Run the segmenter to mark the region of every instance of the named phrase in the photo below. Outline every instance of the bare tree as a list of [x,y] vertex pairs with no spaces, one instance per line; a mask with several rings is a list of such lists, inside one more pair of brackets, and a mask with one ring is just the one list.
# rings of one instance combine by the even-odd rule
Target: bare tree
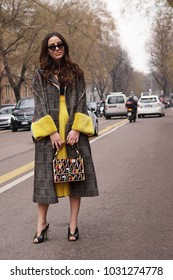
[[[73,17],[68,17],[65,21],[71,24],[70,35],[69,39],[72,47],[72,52],[74,57],[76,61],[78,61],[84,70],[86,75],[88,84],[91,86],[91,90],[95,88],[101,100],[104,98],[105,91],[109,90],[111,81],[110,78],[110,70],[112,63],[112,59],[110,58],[112,49],[111,45],[118,45],[115,39],[117,35],[116,27],[114,21],[109,12],[105,11],[104,5],[99,5],[94,1],[90,1],[95,5],[92,5],[89,1],[86,9],[86,1],[84,6],[84,1],[78,1],[77,6],[73,5]],[[78,46],[80,47],[76,47],[76,41],[78,41]]]
[[37,22],[36,10],[34,6],[32,1],[18,1],[12,0],[4,1],[2,0],[0,7],[0,48],[1,62],[4,66],[6,76],[12,88],[13,88],[16,99],[17,101],[20,97],[20,92],[21,86],[25,80],[25,76],[28,65],[31,62],[32,58],[38,47],[36,43],[38,34],[40,27]]
[[112,90],[116,92],[118,91],[122,92],[121,91],[125,92],[128,86],[129,79],[133,70],[130,63],[127,52],[125,51],[119,46],[120,47],[115,50],[114,60],[113,63],[113,67],[110,72],[112,80]]
[[151,54],[150,64],[151,70],[153,74],[155,79],[160,86],[165,96],[168,93],[169,81],[170,72],[172,71],[172,66],[170,62],[171,61],[170,59],[173,53],[173,46],[172,48],[173,40],[172,18],[173,17],[167,14],[168,13],[164,14],[163,11],[162,11],[157,14],[157,17],[154,23],[154,25],[152,33],[153,35],[151,40],[150,49],[150,56]]
[[[113,64],[115,60],[115,50],[119,44],[114,39],[116,36],[116,27],[113,19],[110,14],[106,9],[104,2],[91,0],[84,1],[80,0],[76,1],[69,1],[59,0],[50,2],[38,0],[0,0],[0,57],[5,69],[5,73],[12,88],[13,88],[15,95],[17,101],[20,97],[21,87],[23,83],[27,83],[27,79],[32,79],[32,71],[38,63],[38,51],[40,47],[40,42],[47,32],[57,30],[64,34],[68,41],[72,55],[85,71],[86,75],[86,79],[91,85],[96,87],[101,99],[105,91],[110,89],[111,79],[110,72],[113,68]],[[121,63],[121,69],[122,73],[126,75],[124,78],[124,86],[127,79],[130,67],[126,59],[126,67],[123,68]],[[116,82],[120,84],[119,78],[122,79],[120,74]],[[116,56],[121,56],[121,53],[116,52]]]
[[[101,44],[101,40],[103,39],[103,29],[110,29],[113,25],[113,21],[110,16],[104,9],[104,4],[100,5],[92,0],[84,1],[66,1],[60,0],[48,5],[45,1],[37,0],[22,1],[20,0],[1,0],[0,7],[0,54],[3,65],[10,84],[14,91],[16,99],[17,101],[20,97],[21,86],[26,80],[26,73],[30,73],[28,70],[32,71],[33,67],[38,62],[38,54],[37,52],[41,41],[45,34],[49,31],[61,28],[63,31],[64,35],[69,41],[73,55],[86,71],[89,69],[87,65],[88,56],[92,56],[90,51],[92,44]],[[102,34],[97,34],[98,30],[102,30]]]

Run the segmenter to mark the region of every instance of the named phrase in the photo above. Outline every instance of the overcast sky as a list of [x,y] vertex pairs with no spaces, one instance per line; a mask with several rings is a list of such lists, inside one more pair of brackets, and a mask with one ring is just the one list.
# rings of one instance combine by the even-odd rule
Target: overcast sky
[[[148,72],[148,68],[147,63],[149,58],[146,49],[146,42],[149,37],[150,25],[150,20],[143,17],[137,11],[132,13],[130,10],[128,12],[127,4],[126,0],[104,0],[107,4],[110,11],[111,11],[112,15],[116,20],[119,34],[120,34],[120,39],[122,43],[122,47],[126,49],[132,62],[134,69],[139,71]],[[125,6],[127,11],[126,16],[124,16],[120,13]],[[138,0],[131,0],[131,4],[133,1],[134,3]]]

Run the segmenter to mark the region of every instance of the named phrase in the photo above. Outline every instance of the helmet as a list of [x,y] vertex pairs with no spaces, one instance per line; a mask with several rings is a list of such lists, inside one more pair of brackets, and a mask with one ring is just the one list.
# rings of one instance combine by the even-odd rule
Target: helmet
[[130,94],[129,97],[129,99],[134,99],[134,95],[132,94]]

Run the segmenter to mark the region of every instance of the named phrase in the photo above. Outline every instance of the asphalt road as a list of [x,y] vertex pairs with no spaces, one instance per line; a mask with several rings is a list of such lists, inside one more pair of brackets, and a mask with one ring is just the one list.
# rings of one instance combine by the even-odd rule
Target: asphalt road
[[[138,119],[136,123],[127,123],[108,132],[99,137],[91,140],[91,147],[98,181],[100,196],[93,198],[83,198],[79,218],[80,239],[76,242],[70,243],[67,239],[67,227],[69,215],[69,207],[68,198],[62,198],[58,204],[50,206],[48,220],[50,225],[49,240],[39,245],[31,244],[35,232],[37,216],[37,205],[32,202],[32,190],[33,180],[32,176],[10,189],[0,193],[0,260],[7,260],[94,260],[173,260],[173,149],[173,109],[167,109],[165,118],[157,117]],[[14,135],[8,132],[0,133],[0,175],[33,161],[34,155],[34,145],[31,140],[29,132],[18,132]],[[121,119],[108,121],[100,119],[101,126],[107,124],[112,125],[121,121]],[[17,179],[13,178],[8,183],[4,182],[1,187]],[[20,136],[17,142],[13,140]],[[32,169],[24,173],[32,172]],[[17,177],[22,177],[23,173]]]

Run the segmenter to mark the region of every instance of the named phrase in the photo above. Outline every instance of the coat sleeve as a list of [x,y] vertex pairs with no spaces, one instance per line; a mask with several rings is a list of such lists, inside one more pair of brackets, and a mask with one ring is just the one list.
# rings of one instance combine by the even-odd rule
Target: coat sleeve
[[80,132],[89,136],[92,136],[94,133],[94,129],[92,119],[90,116],[88,116],[85,114],[78,112],[76,114],[75,112],[74,121],[72,127],[72,129],[76,130]]
[[52,118],[49,114],[48,106],[44,92],[43,83],[43,79],[37,69],[36,71],[33,79],[32,90],[33,94],[35,103],[35,108],[33,121],[31,127],[32,132],[33,136],[36,140],[40,140],[45,137],[48,136],[57,131],[57,128]]
[[83,74],[78,77],[77,89],[78,93],[78,100],[76,110],[76,112],[74,116],[74,120],[72,125],[72,129],[76,130],[80,132],[89,136],[92,136],[94,133],[94,129],[92,119],[88,114],[87,110],[86,97],[86,90],[84,76]]

